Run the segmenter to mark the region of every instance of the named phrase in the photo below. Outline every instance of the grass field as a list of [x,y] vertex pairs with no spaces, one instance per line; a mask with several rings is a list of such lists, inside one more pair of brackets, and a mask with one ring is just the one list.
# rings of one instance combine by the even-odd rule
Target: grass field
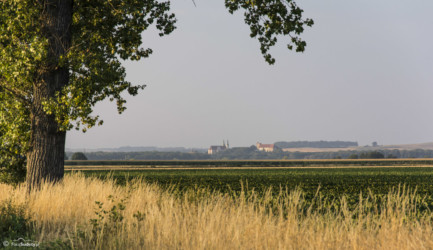
[[125,185],[117,185],[112,181],[86,177],[81,174],[66,175],[62,182],[56,185],[44,184],[40,190],[27,195],[25,186],[14,187],[0,184],[0,227],[8,230],[10,236],[13,232],[16,237],[2,238],[3,243],[11,244],[19,236],[39,245],[45,249],[433,249],[433,217],[430,209],[426,208],[423,197],[410,190],[403,188],[394,190],[382,196],[378,196],[371,193],[357,202],[353,207],[348,205],[348,198],[343,196],[335,200],[329,200],[319,195],[308,198],[298,189],[281,191],[277,195],[269,191],[259,195],[253,191],[244,191],[235,195],[196,188],[189,189],[179,195],[168,189],[136,179]]
[[[27,196],[24,184],[17,187],[0,184],[0,231],[3,242],[11,242],[19,236],[37,243],[43,248],[54,249],[433,249],[433,166],[416,164],[412,166],[389,166],[345,167],[341,165],[321,167],[205,167],[191,167],[186,164],[173,170],[173,165],[163,168],[142,167],[136,170],[125,170],[130,166],[114,165],[124,170],[95,170],[68,171],[63,181],[57,185],[46,184],[39,190]],[[88,169],[90,165],[85,166],[75,165],[81,169]],[[7,234],[16,236],[4,238],[5,229]]]

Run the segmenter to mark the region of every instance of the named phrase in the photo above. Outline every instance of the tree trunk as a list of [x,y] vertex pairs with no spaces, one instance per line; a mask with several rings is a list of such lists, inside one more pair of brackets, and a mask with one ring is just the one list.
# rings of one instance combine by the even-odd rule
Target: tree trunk
[[27,154],[27,174],[26,179],[28,191],[39,187],[43,181],[56,182],[62,179],[64,174],[64,153],[66,132],[60,130],[54,115],[48,115],[43,109],[43,102],[55,97],[55,94],[69,83],[69,70],[67,65],[59,65],[60,57],[66,55],[71,44],[71,36],[72,12],[73,0],[46,0],[40,1],[43,6],[41,16],[41,24],[43,36],[48,39],[48,43],[47,60],[36,77],[33,89],[33,99],[31,111],[31,135],[30,148]]

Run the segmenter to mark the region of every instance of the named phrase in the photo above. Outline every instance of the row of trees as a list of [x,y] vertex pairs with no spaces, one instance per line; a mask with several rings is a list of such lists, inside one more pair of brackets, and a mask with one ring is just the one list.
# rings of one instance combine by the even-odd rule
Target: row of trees
[[301,141],[285,142],[281,141],[279,142],[275,142],[275,145],[280,148],[302,148],[306,147],[317,148],[340,148],[355,147],[359,146],[357,142],[345,141]]
[[351,151],[325,152],[286,152],[279,150],[272,152],[255,151],[255,147],[250,147],[248,148],[235,148],[219,152],[212,157],[215,159],[370,159],[393,158],[433,158],[433,150],[425,150],[421,149],[413,150],[377,150],[369,151],[365,150],[361,151]]
[[315,152],[311,153],[307,152],[285,152],[281,151],[269,152],[259,151],[253,146],[249,147],[243,147],[233,148],[210,155],[206,153],[194,152],[189,153],[179,152],[91,152],[84,154],[80,153],[80,158],[78,158],[77,153],[69,153],[71,160],[81,160],[85,157],[90,160],[221,160],[225,159],[232,160],[272,159],[371,159],[394,158],[433,158],[433,150],[391,150],[369,151],[350,151],[328,152]]
[[[145,152],[89,152],[85,154],[86,158],[90,160],[204,160],[211,159],[210,155],[206,153],[196,153],[174,152],[147,151]],[[66,153],[72,156],[77,153]],[[73,157],[69,158],[74,161]]]

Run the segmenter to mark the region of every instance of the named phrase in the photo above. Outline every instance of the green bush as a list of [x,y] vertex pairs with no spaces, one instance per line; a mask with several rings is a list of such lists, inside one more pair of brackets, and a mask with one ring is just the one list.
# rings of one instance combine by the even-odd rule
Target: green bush
[[27,238],[31,236],[31,230],[30,219],[25,215],[25,211],[23,206],[18,206],[14,205],[11,201],[7,201],[0,204],[0,238],[2,241],[13,240],[26,237]]
[[71,160],[87,160],[87,158],[85,154],[81,152],[75,152],[73,155],[72,153]]

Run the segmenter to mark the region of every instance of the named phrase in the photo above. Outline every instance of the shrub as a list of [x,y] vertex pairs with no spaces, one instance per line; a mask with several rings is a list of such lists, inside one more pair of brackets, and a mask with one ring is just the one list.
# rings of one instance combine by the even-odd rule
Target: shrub
[[5,240],[15,240],[21,237],[29,237],[31,234],[30,221],[28,217],[26,217],[24,207],[20,206],[13,205],[11,201],[7,201],[0,204],[0,239]]
[[75,152],[73,155],[72,153],[71,160],[87,160],[87,158],[85,154],[81,152]]

